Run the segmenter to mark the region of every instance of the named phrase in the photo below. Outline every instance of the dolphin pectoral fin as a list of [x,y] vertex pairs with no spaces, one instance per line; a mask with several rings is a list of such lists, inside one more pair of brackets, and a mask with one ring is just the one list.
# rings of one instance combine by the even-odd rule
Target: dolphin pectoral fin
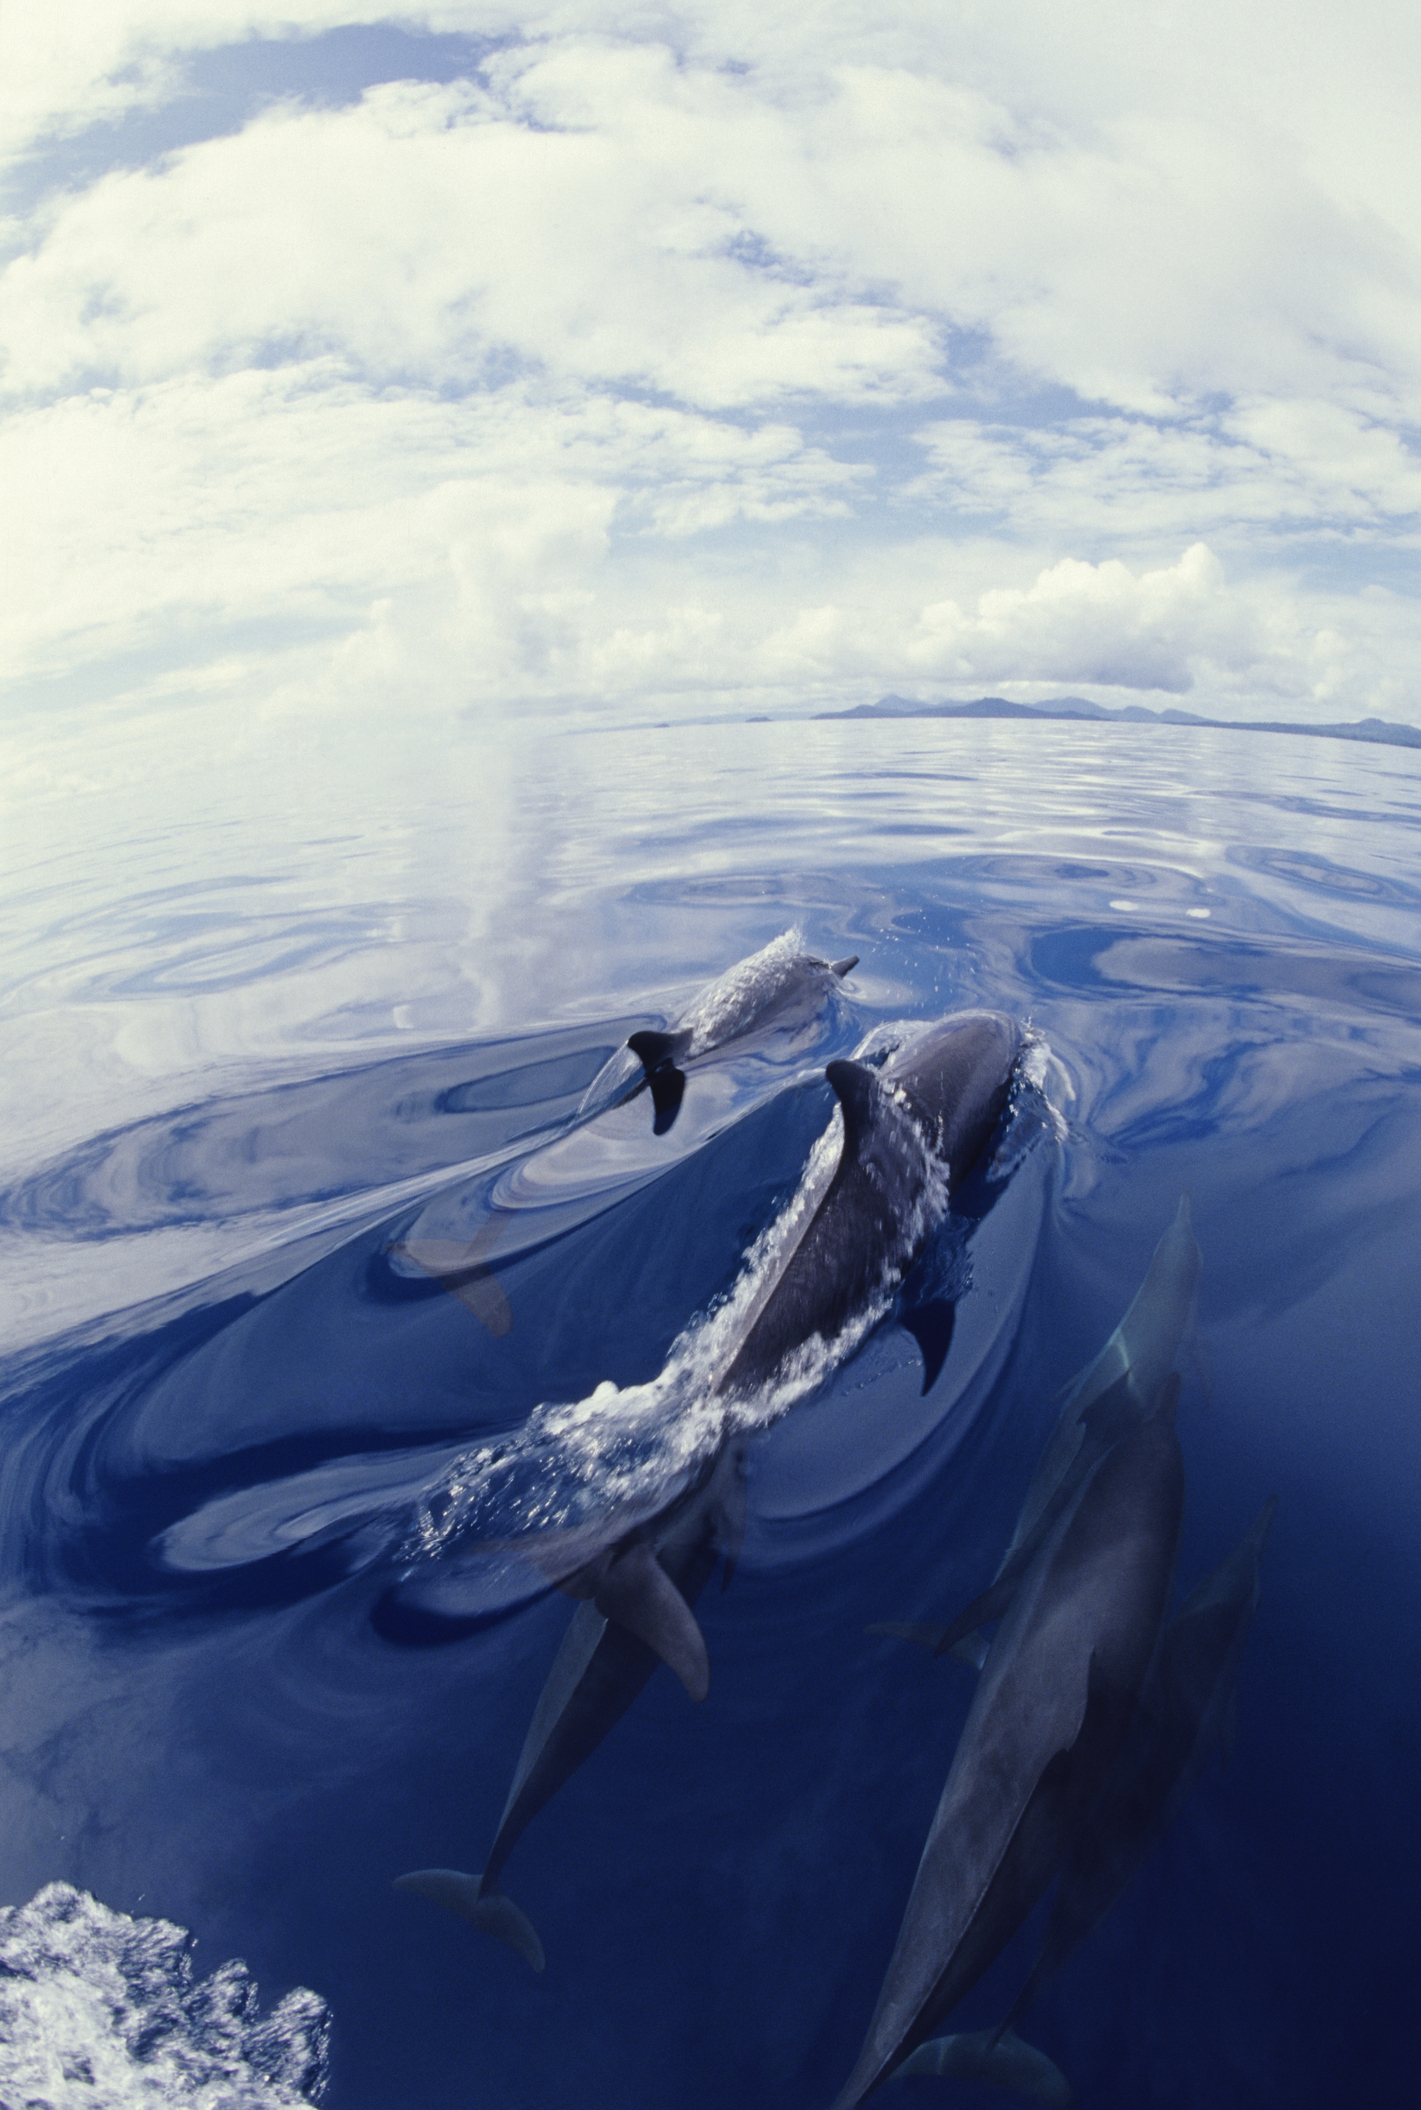
[[682,1071],[668,1064],[651,1072],[648,1079],[654,1107],[653,1133],[658,1136],[666,1134],[674,1124],[684,1096],[686,1080]]
[[[1008,1608],[1018,1586],[1020,1570],[1014,1564],[1006,1570],[944,1630],[935,1650],[935,1654],[960,1653],[961,1644],[977,1636],[983,1625],[1002,1616]],[[979,1661],[974,1655],[968,1655],[964,1660]]]
[[649,1542],[637,1541],[606,1567],[593,1598],[598,1612],[645,1643],[677,1675],[693,1700],[704,1700],[709,1689],[709,1663],[704,1638],[689,1605],[659,1563]]
[[954,1330],[956,1311],[955,1303],[935,1298],[906,1308],[900,1315],[900,1323],[916,1340],[922,1354],[924,1367],[922,1395],[926,1396],[940,1375],[949,1351]]
[[1046,2055],[1023,2041],[1008,2027],[999,2032],[988,2031],[933,2039],[921,2045],[894,2070],[894,2077],[916,2075],[970,2078],[996,2084],[1051,2106],[1053,2110],[1068,2110],[1076,2098],[1064,2075]]
[[483,1876],[449,1869],[435,1868],[409,1872],[396,1878],[393,1887],[420,1895],[481,1927],[525,1958],[535,1972],[541,1973],[546,1963],[539,1937],[526,1916],[511,1899],[499,1891],[482,1891]]
[[838,977],[842,979],[859,963],[860,956],[854,955],[830,963],[831,971]]
[[462,1282],[448,1286],[451,1294],[475,1314],[493,1338],[503,1338],[512,1330],[513,1316],[505,1293],[491,1274],[479,1273]]
[[486,1265],[486,1255],[492,1250],[508,1221],[507,1212],[498,1212],[490,1217],[470,1244],[439,1240],[394,1242],[388,1249],[410,1260],[474,1313],[495,1338],[503,1338],[511,1329],[514,1319],[505,1293]]
[[979,1629],[949,1644],[939,1652],[948,1655],[976,1670],[980,1671],[985,1663],[989,1648],[986,1638]]

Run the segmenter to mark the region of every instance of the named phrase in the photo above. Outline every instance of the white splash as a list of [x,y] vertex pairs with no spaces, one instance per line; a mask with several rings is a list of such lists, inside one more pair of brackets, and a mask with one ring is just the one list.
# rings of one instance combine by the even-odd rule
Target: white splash
[[47,1884],[28,1905],[0,1909],[0,2100],[56,2110],[292,2110],[320,2101],[327,2080],[329,2020],[325,2002],[306,1988],[292,1991],[264,2017],[258,2013],[256,1987],[244,1963],[229,1960],[204,1979],[194,1978],[191,1935],[165,1920],[131,1918],[66,1883]]

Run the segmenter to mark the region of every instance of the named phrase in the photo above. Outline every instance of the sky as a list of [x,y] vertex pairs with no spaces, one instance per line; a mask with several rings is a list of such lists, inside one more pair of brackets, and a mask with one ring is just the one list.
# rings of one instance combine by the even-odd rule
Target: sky
[[931,699],[1075,695],[1232,717],[1421,721],[1421,151],[1421,13],[1398,2],[1098,0],[1068,11],[1042,0],[826,0],[810,9],[692,0],[685,4],[256,4],[256,0],[14,0],[0,12],[0,552],[0,653],[11,711],[23,715],[207,708],[236,719],[603,711],[616,718],[839,708],[889,691]]

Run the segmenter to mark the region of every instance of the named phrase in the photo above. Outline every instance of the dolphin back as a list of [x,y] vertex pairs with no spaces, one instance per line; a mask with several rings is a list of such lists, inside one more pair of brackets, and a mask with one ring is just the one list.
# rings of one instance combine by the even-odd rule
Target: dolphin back
[[923,2044],[995,1959],[1059,1871],[1074,1835],[1119,1753],[1158,1641],[1173,1573],[1183,1506],[1183,1464],[1173,1426],[1174,1387],[1169,1387],[1156,1412],[1104,1456],[1033,1561],[992,1644],[921,1860],[866,2043],[834,2110],[852,2110],[903,2058]]
[[1138,1420],[1150,1412],[1172,1368],[1194,1312],[1202,1257],[1193,1230],[1188,1196],[1181,1196],[1174,1219],[1159,1241],[1142,1284],[1119,1325],[1091,1363],[1070,1382],[1051,1437],[1035,1470],[1003,1568],[1040,1540],[1043,1521],[1070,1478],[1091,1427],[1090,1410],[1099,1403],[1119,1422]]
[[1199,1584],[1166,1629],[1132,1729],[1087,1826],[1079,1834],[1066,1861],[1039,1957],[1012,2010],[1012,2020],[1024,2012],[1046,1978],[1058,1969],[1091,1932],[1133,1879],[1198,1781],[1210,1755],[1223,1738],[1236,1691],[1243,1650],[1259,1596],[1259,1561],[1277,1503],[1274,1497],[1240,1545]]
[[912,1107],[898,1099],[871,1069],[850,1060],[829,1063],[825,1074],[841,1105],[844,1135],[839,1164],[812,1220],[718,1387],[724,1393],[754,1391],[782,1369],[796,1351],[836,1338],[852,1317],[893,1284],[915,1245],[920,1209],[935,1174],[930,1144]]
[[886,1086],[906,1092],[927,1129],[936,1154],[948,1168],[951,1184],[958,1185],[986,1148],[1006,1104],[1024,1038],[1020,1025],[1003,1013],[982,1011],[955,1014],[912,1040],[882,1071]]

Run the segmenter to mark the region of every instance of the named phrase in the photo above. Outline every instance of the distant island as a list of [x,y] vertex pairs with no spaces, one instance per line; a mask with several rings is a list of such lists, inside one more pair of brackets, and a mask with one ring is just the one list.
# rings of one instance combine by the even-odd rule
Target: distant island
[[963,703],[929,703],[888,694],[869,704],[862,704],[843,711],[816,713],[819,720],[928,718],[941,719],[1001,719],[1175,724],[1212,729],[1259,731],[1340,739],[1409,748],[1421,748],[1421,729],[1372,717],[1348,723],[1301,723],[1285,721],[1223,720],[1175,708],[1156,711],[1137,704],[1110,708],[1087,699],[1069,696],[1038,704],[1028,704],[997,697],[985,697]]

